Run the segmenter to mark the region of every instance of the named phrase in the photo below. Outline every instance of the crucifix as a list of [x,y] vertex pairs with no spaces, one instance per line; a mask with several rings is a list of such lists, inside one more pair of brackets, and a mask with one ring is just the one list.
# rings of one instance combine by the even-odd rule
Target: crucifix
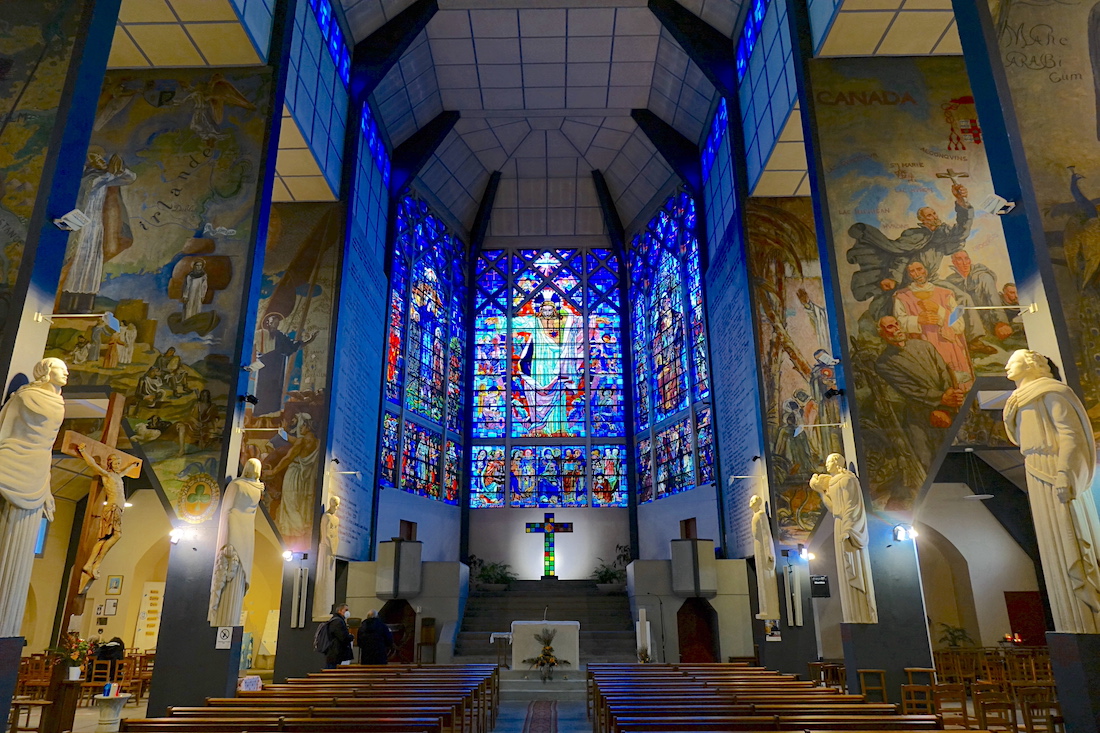
[[556,532],[570,533],[574,530],[572,523],[566,523],[554,522],[554,513],[544,513],[544,523],[526,523],[526,533],[544,533],[543,548],[543,555],[544,577],[555,577],[555,536]]
[[64,618],[60,633],[66,633],[70,616],[82,614],[88,591],[99,575],[99,564],[121,536],[121,515],[125,500],[122,476],[140,477],[142,460],[115,449],[125,405],[125,396],[114,392],[109,398],[100,440],[96,440],[72,431],[65,432],[61,448],[62,453],[83,459],[92,471],[87,503],[67,594]]

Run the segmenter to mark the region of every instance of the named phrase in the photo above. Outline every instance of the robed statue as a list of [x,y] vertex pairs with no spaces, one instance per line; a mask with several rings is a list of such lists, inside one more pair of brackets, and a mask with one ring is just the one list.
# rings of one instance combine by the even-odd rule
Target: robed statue
[[240,625],[243,600],[250,584],[255,546],[255,517],[265,486],[260,480],[261,462],[254,458],[248,460],[240,477],[229,483],[223,495],[216,547],[217,551],[211,586],[208,617],[209,624],[215,627]]
[[313,610],[313,621],[327,621],[331,616],[336,594],[336,557],[339,550],[339,531],[340,519],[337,513],[340,505],[340,499],[334,496],[329,499],[329,503],[320,520],[320,534],[317,558],[317,576],[315,584]]
[[1004,421],[1009,439],[1020,448],[1025,460],[1027,491],[1038,542],[1043,573],[1056,631],[1074,633],[1100,633],[1100,579],[1096,546],[1097,530],[1100,526],[1091,489],[1096,456],[1093,432],[1084,405],[1070,387],[1055,379],[1048,358],[1034,351],[1016,350],[1006,364],[1007,376],[1018,385],[1004,407]]
[[33,381],[17,390],[0,411],[0,638],[19,636],[29,589],[35,549],[42,517],[53,520],[54,505],[50,477],[53,447],[65,413],[61,389],[67,382],[68,370],[64,362],[54,357],[38,361],[33,370]]
[[877,605],[873,583],[869,550],[869,534],[864,500],[858,477],[845,467],[843,455],[834,452],[826,458],[826,474],[813,474],[809,486],[821,495],[823,502],[834,517],[833,536],[842,606],[842,615],[844,623],[878,623]]
[[764,502],[759,495],[754,494],[749,501],[749,507],[753,513],[751,523],[757,579],[757,587],[759,611],[755,616],[759,619],[779,619],[780,612],[775,548],[770,525],[765,509]]

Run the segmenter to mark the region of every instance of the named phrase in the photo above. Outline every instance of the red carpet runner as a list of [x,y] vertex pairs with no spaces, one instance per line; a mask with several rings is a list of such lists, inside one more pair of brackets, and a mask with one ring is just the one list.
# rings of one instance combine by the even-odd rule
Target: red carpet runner
[[529,705],[522,733],[557,733],[557,701],[533,701]]

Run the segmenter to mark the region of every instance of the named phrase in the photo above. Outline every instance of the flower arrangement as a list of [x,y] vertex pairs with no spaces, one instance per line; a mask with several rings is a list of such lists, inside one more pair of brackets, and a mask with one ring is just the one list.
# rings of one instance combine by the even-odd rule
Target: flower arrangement
[[643,646],[637,649],[637,656],[639,663],[643,664],[647,664],[651,662],[651,658],[647,647]]
[[48,649],[61,665],[72,667],[81,666],[91,658],[95,650],[95,645],[92,641],[80,638],[77,632],[69,632],[62,636],[57,645]]
[[544,628],[541,633],[535,633],[534,638],[543,648],[538,656],[522,660],[526,664],[530,664],[532,668],[538,668],[543,683],[552,678],[553,668],[559,665],[565,666],[570,665],[569,661],[558,658],[554,653],[552,643],[557,631]]

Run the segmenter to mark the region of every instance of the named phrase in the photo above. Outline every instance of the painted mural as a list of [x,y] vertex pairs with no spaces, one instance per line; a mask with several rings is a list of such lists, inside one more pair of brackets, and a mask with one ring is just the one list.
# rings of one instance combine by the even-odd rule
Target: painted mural
[[0,334],[8,323],[11,292],[18,276],[28,232],[28,226],[38,194],[51,133],[56,125],[58,108],[84,3],[79,0],[42,0],[34,3],[5,3],[0,31]]
[[332,341],[333,308],[340,251],[344,237],[343,206],[333,203],[281,203],[272,205],[253,343],[250,392],[257,398],[255,404],[246,406],[240,463],[254,456],[263,462],[264,502],[286,545],[299,551],[309,547],[315,511],[321,504],[316,492],[323,461],[323,439],[328,408],[328,358]]
[[1021,2],[1017,0],[1003,0],[990,3],[1014,107],[1042,220],[1063,311],[1070,332],[1069,344],[1080,375],[1083,399],[1095,429],[1100,429],[1100,215],[1096,206],[1100,201],[1100,70],[1100,4],[1093,0],[1062,2]]
[[974,206],[993,193],[981,131],[962,58],[877,58],[815,61],[811,68],[838,278],[849,339],[848,349],[866,463],[861,469],[876,509],[910,510],[976,376],[1001,375],[1010,351],[1025,345],[1018,310],[1011,298],[1016,289],[999,220]]
[[183,519],[199,523],[214,514],[221,447],[239,365],[233,363],[242,295],[252,249],[254,212],[271,79],[267,70],[112,72],[106,75],[78,204],[92,222],[70,237],[56,305],[109,312],[118,320],[57,319],[51,328],[46,355],[64,358],[70,367],[70,385],[108,385],[127,396],[126,419],[152,464],[165,493]]
[[841,422],[839,398],[825,395],[837,386],[839,360],[834,356],[811,200],[807,198],[749,199],[747,204],[747,256],[756,312],[756,337],[762,381],[768,461],[773,479],[774,509],[781,543],[792,545],[806,542],[824,512],[819,495],[807,486],[812,473],[824,471],[827,454],[844,451],[839,427],[813,427]]

